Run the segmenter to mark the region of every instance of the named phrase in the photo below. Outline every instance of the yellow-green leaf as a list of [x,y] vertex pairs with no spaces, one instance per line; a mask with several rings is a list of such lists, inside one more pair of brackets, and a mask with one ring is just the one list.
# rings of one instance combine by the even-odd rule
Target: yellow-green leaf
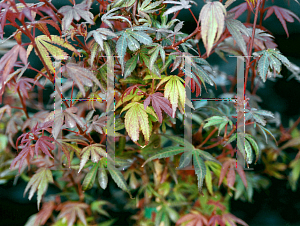
[[[41,54],[42,58],[44,61],[46,65],[53,74],[55,72],[49,53],[57,60],[62,60],[63,58],[64,60],[67,55],[63,50],[53,45],[54,44],[59,45],[66,48],[79,55],[79,54],[75,47],[70,44],[60,37],[55,35],[51,35],[51,39],[46,35],[40,35],[35,38],[36,47],[37,49]],[[32,50],[32,45],[28,45],[28,50]]]
[[203,7],[200,12],[199,19],[201,22],[201,34],[203,41],[204,44],[207,51],[207,55],[209,55],[211,51],[213,44],[218,41],[222,34],[223,33],[225,17],[226,13],[226,9],[223,4],[218,1],[213,1],[215,2],[207,2]]
[[143,104],[135,102],[128,104],[121,112],[125,111],[125,110],[129,109],[125,115],[125,127],[128,134],[132,140],[132,141],[137,142],[139,139],[139,131],[141,130],[144,136],[146,144],[149,142],[150,136],[150,131],[148,117],[147,113],[151,114],[157,118],[157,117],[153,111],[153,110],[148,107],[145,111]]
[[29,201],[32,198],[36,190],[38,190],[38,198],[37,196],[38,202],[38,210],[39,208],[42,196],[46,191],[48,186],[48,182],[49,182],[53,183],[53,179],[52,174],[50,170],[46,168],[40,168],[36,173],[30,180],[25,189],[24,194],[25,195],[30,187],[31,187],[29,194]]

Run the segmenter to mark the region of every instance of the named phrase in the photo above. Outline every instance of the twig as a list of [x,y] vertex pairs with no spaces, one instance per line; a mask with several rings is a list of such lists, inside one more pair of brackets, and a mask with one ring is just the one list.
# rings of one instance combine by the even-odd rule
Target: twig
[[251,39],[249,51],[246,63],[246,71],[245,78],[244,89],[244,93],[246,92],[246,88],[247,82],[250,66],[250,57],[252,53],[252,50],[254,42],[255,32],[257,20],[259,8],[259,5],[261,0],[258,0],[256,7],[255,17],[254,20],[253,24],[252,37]]

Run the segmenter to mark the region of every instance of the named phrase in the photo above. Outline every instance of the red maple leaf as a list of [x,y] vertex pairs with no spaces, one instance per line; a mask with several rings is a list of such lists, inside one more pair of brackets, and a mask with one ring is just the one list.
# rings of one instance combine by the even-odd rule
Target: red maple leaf
[[176,225],[180,225],[185,222],[190,221],[185,225],[196,226],[200,226],[207,225],[208,221],[206,217],[201,213],[197,211],[192,210],[191,213],[185,215],[180,218],[176,223]]
[[54,144],[49,142],[50,141],[54,141],[54,138],[49,137],[45,136],[41,136],[43,137],[40,137],[37,141],[35,145],[35,152],[37,157],[38,155],[38,150],[41,149],[44,154],[49,156],[49,157],[53,158],[53,157],[49,151],[48,149],[53,150],[54,150],[55,146]]
[[2,101],[2,96],[4,92],[4,86],[8,76],[13,68],[17,60],[18,54],[24,65],[27,65],[27,55],[26,51],[24,47],[20,45],[16,45],[2,57],[0,61],[0,71],[2,71],[2,75],[0,93],[0,104]]
[[239,218],[238,218],[232,214],[230,213],[226,213],[222,215],[222,219],[223,221],[228,223],[231,226],[236,226],[235,222],[242,225],[247,226],[248,226],[248,224]]
[[144,86],[146,85],[139,84],[135,84],[135,85],[128,87],[122,95],[121,97],[121,101],[123,101],[123,99],[125,96],[130,94],[131,92],[132,90],[134,94],[135,92],[135,90],[140,88],[138,87],[140,86]]
[[[28,163],[34,156],[34,151],[37,157],[38,155],[38,150],[41,149],[44,154],[49,156],[49,157],[53,158],[53,157],[49,151],[49,149],[54,151],[55,145],[49,142],[50,141],[56,141],[52,138],[46,136],[42,136],[38,139],[38,135],[42,133],[41,131],[45,130],[49,132],[48,129],[52,126],[53,122],[54,121],[48,121],[48,122],[37,124],[32,128],[32,131],[25,133],[18,137],[16,144],[17,148],[20,140],[21,140],[21,145],[23,145],[19,147],[23,149],[13,161],[11,165],[11,168],[15,166],[16,165],[18,161],[20,161],[19,168],[19,173],[20,171],[23,163],[26,158]],[[35,140],[37,140],[35,144],[31,144],[31,142]]]
[[16,166],[17,162],[20,161],[19,166],[19,173],[20,173],[22,166],[26,158],[28,163],[29,163],[29,161],[33,158],[34,154],[34,150],[33,145],[28,145],[23,148],[23,149],[18,155],[12,162],[10,168],[14,168],[12,167]]
[[298,16],[289,10],[281,7],[276,6],[266,7],[267,13],[264,19],[265,20],[274,12],[277,18],[278,18],[282,25],[287,35],[288,38],[289,36],[288,30],[287,28],[286,21],[293,23],[291,22],[295,22],[294,21],[293,17],[297,19],[300,23],[300,19],[297,17]]
[[233,187],[236,178],[235,171],[236,169],[240,176],[246,188],[247,186],[247,182],[245,173],[243,170],[242,166],[238,163],[237,163],[235,159],[231,158],[228,158],[222,165],[222,169],[220,175],[219,182],[219,186],[220,186],[225,176],[227,171],[228,171],[227,176],[227,184],[229,187]]
[[160,123],[162,123],[162,113],[161,109],[165,111],[168,115],[172,117],[172,110],[171,105],[168,99],[164,98],[162,93],[158,92],[155,93],[150,95],[149,95],[144,102],[144,107],[145,111],[147,107],[150,103],[150,101],[152,101],[152,105],[158,117]]
[[34,84],[38,86],[43,89],[44,88],[39,82],[34,80],[35,79],[29,78],[20,78],[17,82],[14,89],[16,93],[18,89],[21,91],[24,97],[29,98],[27,89],[31,90],[33,88],[31,84],[30,83]]
[[196,97],[198,97],[201,93],[201,86],[200,87],[199,84],[202,85],[201,84],[201,81],[200,79],[197,75],[196,78],[197,79],[199,83],[198,85],[197,81],[196,83],[195,78],[192,78],[187,76],[186,79],[186,85],[188,85],[191,81],[191,91],[193,94],[196,90]]
[[245,3],[242,3],[228,11],[228,13],[232,13],[234,12],[235,14],[234,19],[236,19],[246,11],[248,6],[247,2],[243,2]]
[[210,220],[209,218],[208,226],[217,226],[215,225],[225,226],[225,222],[223,221],[221,216],[219,215],[215,215],[211,216]]

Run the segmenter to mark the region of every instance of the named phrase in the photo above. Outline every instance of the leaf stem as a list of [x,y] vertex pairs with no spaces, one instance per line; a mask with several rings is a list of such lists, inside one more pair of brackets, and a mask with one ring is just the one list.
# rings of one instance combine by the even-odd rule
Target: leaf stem
[[219,128],[214,128],[214,129],[206,138],[201,144],[196,147],[197,148],[201,148],[211,137],[218,129]]
[[[221,144],[225,139],[224,138],[214,144],[210,145],[206,147],[203,147],[200,149],[205,150],[210,149],[217,146]],[[232,130],[231,131],[228,135],[227,137],[229,137],[235,132],[236,128],[236,126],[234,125]]]
[[154,79],[152,79],[152,93],[150,94],[154,94]]
[[176,12],[172,18],[171,21],[177,18],[177,17],[180,12],[180,10]]
[[192,37],[196,34],[201,31],[201,27],[198,28],[198,26],[192,33],[185,38],[184,38],[176,43],[171,45],[172,46],[165,46],[164,49],[173,49],[186,41]]
[[262,26],[263,16],[264,12],[265,12],[264,8],[265,2],[265,0],[263,0],[262,6],[260,10],[260,21],[259,25]]
[[191,9],[189,7],[188,11],[189,10],[193,17],[197,25],[197,29],[198,27],[198,23],[199,25],[198,21],[195,16]]
[[300,116],[295,122],[292,127],[288,130],[288,133],[291,133],[297,126],[300,122]]
[[21,95],[20,90],[19,92],[19,88],[17,88],[17,92],[22,104],[23,108],[22,108],[28,120],[29,118],[29,117],[26,106],[25,102],[22,96]]

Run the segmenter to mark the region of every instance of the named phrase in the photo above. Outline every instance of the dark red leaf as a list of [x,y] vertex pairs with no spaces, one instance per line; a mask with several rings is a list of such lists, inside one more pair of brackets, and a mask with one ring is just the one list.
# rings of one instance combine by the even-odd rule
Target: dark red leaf
[[300,20],[297,15],[290,11],[290,10],[280,7],[276,6],[272,6],[267,8],[267,13],[264,19],[265,20],[274,12],[277,18],[278,18],[282,25],[287,35],[288,38],[289,36],[288,30],[287,28],[286,21],[293,23],[291,22],[295,22],[294,21],[293,17],[297,19],[300,23]]
[[214,226],[216,225],[225,226],[225,222],[223,221],[221,216],[219,215],[213,215],[210,219],[208,223],[209,226]]
[[27,160],[28,164],[31,158],[32,160],[34,153],[34,149],[32,145],[29,145],[25,147],[12,162],[10,167],[12,168],[13,167],[17,164],[18,161],[20,161],[19,166],[19,173],[24,162],[26,158]]
[[227,178],[227,185],[231,188],[232,188],[235,182],[236,177],[235,173],[235,169],[232,164],[229,170],[228,169]]
[[41,149],[44,154],[49,156],[49,157],[53,158],[53,157],[49,151],[48,149],[53,150],[54,150],[55,147],[56,146],[48,141],[54,141],[54,138],[52,138],[45,136],[41,136],[43,137],[40,137],[37,141],[35,145],[35,153],[37,157],[38,155],[38,150]]
[[[27,55],[26,51],[24,47],[20,45],[16,45],[2,57],[0,61],[0,71],[4,70],[3,71],[2,76],[2,86],[4,85],[4,81],[5,81],[7,77],[10,73],[13,68],[15,63],[17,60],[18,54],[24,65],[27,65]],[[2,88],[3,90],[3,87]]]
[[231,163],[230,161],[225,161],[227,162],[223,163],[222,168],[220,175],[219,182],[218,186],[220,186],[226,174],[227,170]]
[[44,6],[39,6],[38,9],[37,13],[42,16],[44,16],[38,11],[41,11],[47,14],[51,17],[54,22],[57,22],[57,17],[56,15],[50,7],[43,5]]
[[247,188],[247,181],[245,173],[242,167],[238,162],[236,166],[237,166],[237,171],[241,178],[246,188]]
[[138,89],[139,86],[144,86],[146,85],[139,84],[135,84],[135,85],[128,87],[124,92],[121,97],[121,101],[123,101],[123,99],[125,96],[130,94],[132,90],[134,94],[135,92],[135,90]]
[[144,108],[145,110],[150,103],[150,99],[152,101],[152,105],[158,117],[160,123],[162,123],[162,113],[161,109],[163,109],[168,115],[172,117],[172,110],[171,105],[168,99],[164,98],[162,93],[158,92],[155,93],[150,95],[149,95],[144,102]]
[[242,225],[247,226],[248,226],[248,224],[244,222],[244,221],[230,213],[225,213],[227,214],[223,214],[222,217],[223,221],[227,222],[228,224],[232,226],[236,226],[237,225],[233,222],[236,222]]
[[5,23],[7,19],[7,13],[9,6],[10,5],[5,4],[7,3],[1,2],[0,5],[0,11],[4,10],[3,11],[1,14],[1,18],[0,31],[0,36],[2,40],[4,38],[3,35],[4,34],[3,31],[5,24]]

